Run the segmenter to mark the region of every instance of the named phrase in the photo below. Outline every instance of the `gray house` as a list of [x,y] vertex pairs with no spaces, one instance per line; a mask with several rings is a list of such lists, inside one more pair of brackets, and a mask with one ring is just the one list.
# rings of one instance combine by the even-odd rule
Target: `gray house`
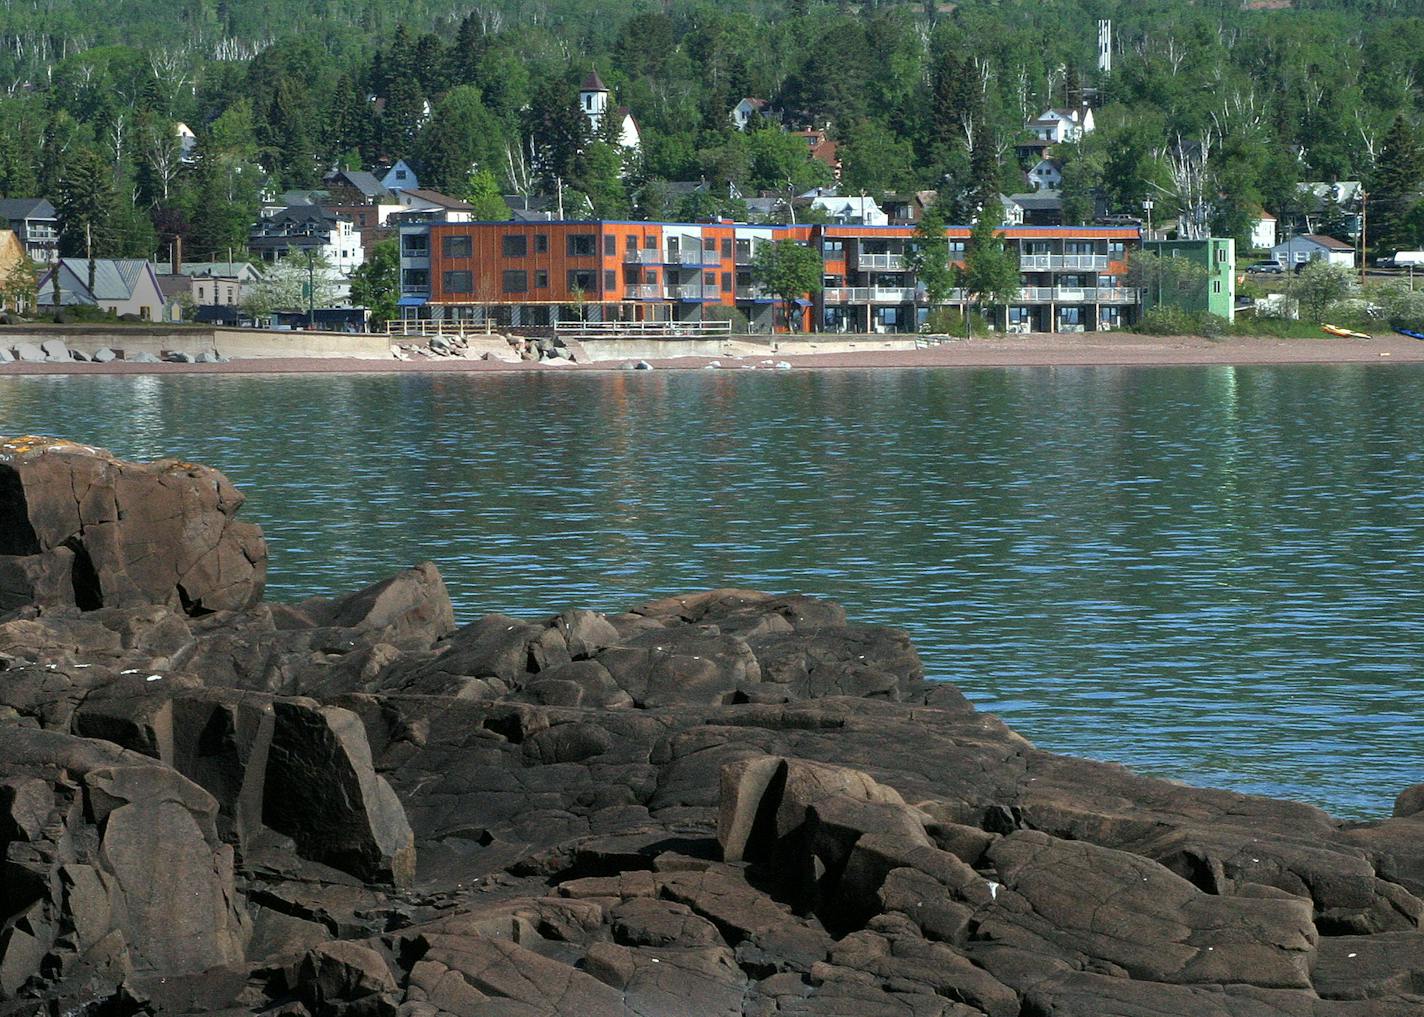
[[0,200],[0,224],[8,223],[8,228],[14,231],[30,258],[40,264],[53,263],[58,256],[59,222],[55,208],[48,200],[41,198],[10,198]]
[[117,315],[133,315],[146,321],[162,321],[168,300],[163,291],[152,263],[142,259],[95,259],[92,288],[90,284],[90,261],[82,258],[64,258],[42,274],[37,287],[38,303],[43,306],[54,306],[55,273],[59,275],[59,303],[63,306],[96,306]]

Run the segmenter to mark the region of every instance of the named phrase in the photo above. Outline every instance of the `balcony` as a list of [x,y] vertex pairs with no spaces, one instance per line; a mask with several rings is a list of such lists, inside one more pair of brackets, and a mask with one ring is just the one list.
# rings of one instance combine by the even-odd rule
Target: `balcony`
[[1020,271],[1058,271],[1075,270],[1090,271],[1105,270],[1108,266],[1109,260],[1107,255],[1064,255],[1042,254],[1025,254],[1020,257]]
[[700,242],[694,238],[675,250],[669,249],[663,259],[664,264],[695,266],[707,264],[716,264],[720,262],[720,257],[716,251],[703,251]]
[[683,284],[672,284],[667,287],[667,297],[682,301],[700,301],[717,299],[717,294],[714,288],[704,286],[700,283],[687,283]]
[[738,286],[735,290],[735,299],[739,301],[771,301],[777,299],[774,295],[762,288],[750,286]]
[[663,292],[661,286],[657,284],[629,284],[624,287],[627,299],[654,300],[663,299]]
[[662,256],[657,248],[634,248],[625,251],[624,262],[628,264],[651,265],[660,263]]
[[868,303],[873,304],[894,304],[915,303],[918,291],[912,287],[842,287],[824,289],[824,302],[828,304]]
[[855,259],[859,270],[902,271],[907,270],[906,258],[904,254],[871,254],[859,253]]
[[1114,287],[1021,287],[1016,301],[1028,303],[1137,303],[1139,299],[1138,290],[1134,288]]
[[739,244],[735,251],[734,260],[736,265],[741,266],[749,266],[753,263],[754,257],[753,252],[749,246],[743,246]]

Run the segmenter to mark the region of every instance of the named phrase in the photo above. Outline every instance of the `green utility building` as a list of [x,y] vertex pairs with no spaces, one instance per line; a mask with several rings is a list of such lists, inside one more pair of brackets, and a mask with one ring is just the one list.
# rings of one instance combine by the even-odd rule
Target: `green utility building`
[[[1205,291],[1196,296],[1162,295],[1161,303],[1174,304],[1186,311],[1205,311],[1231,321],[1235,318],[1235,259],[1234,238],[1207,238],[1191,240],[1144,240],[1144,250],[1164,258],[1187,258],[1204,268],[1207,273]],[[1144,293],[1144,307],[1149,308],[1157,305],[1160,295],[1149,285]]]

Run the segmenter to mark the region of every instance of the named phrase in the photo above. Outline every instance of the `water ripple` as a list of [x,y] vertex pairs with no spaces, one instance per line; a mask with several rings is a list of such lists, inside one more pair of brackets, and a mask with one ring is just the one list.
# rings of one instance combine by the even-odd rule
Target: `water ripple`
[[842,601],[856,618],[907,627],[933,675],[953,680],[1045,748],[1125,763],[1162,776],[1314,801],[1348,817],[1383,813],[1399,788],[1424,779],[1415,697],[1424,647],[1424,546],[1423,369],[1362,367],[1119,369],[464,376],[14,378],[0,382],[0,432],[57,433],[141,459],[175,454],[222,467],[249,496],[245,515],[262,523],[272,546],[271,592],[276,598],[350,590],[419,559],[437,561],[463,618],[493,610],[535,616],[571,605],[612,608],[652,595],[722,585],[805,591]]

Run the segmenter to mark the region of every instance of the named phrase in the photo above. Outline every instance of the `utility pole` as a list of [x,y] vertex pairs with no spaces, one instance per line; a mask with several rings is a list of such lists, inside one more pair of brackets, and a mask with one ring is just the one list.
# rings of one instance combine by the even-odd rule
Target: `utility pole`
[[314,273],[315,251],[308,247],[307,254],[309,278],[308,285],[308,329],[312,328],[314,324]]
[[92,249],[92,231],[91,224],[87,220],[85,225],[86,241],[86,254],[88,261],[88,286],[91,298],[95,299],[97,306],[97,297],[94,292],[96,280],[96,265]]
[[1360,275],[1361,287],[1363,288],[1366,282],[1367,248],[1367,193],[1362,187],[1361,192],[1361,219],[1360,242]]

